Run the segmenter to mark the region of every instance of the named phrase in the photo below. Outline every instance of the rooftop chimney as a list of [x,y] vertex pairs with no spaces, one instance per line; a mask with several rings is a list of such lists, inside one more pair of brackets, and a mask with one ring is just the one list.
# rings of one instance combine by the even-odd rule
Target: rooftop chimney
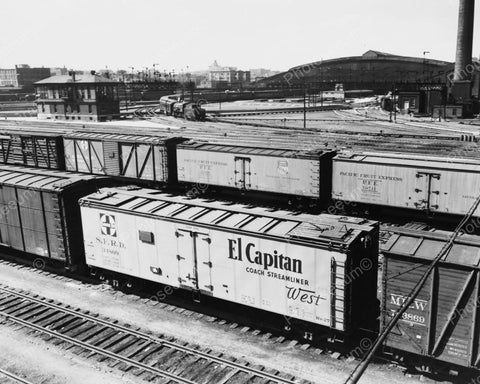
[[456,57],[454,75],[454,81],[461,81],[470,80],[471,74],[468,68],[470,68],[472,63],[473,34],[474,26],[474,4],[475,0],[459,0],[459,16],[458,27],[457,42]]

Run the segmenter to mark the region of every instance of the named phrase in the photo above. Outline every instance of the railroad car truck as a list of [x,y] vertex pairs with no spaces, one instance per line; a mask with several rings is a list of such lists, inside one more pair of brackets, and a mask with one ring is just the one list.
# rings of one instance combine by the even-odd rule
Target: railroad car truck
[[76,269],[84,264],[84,256],[78,200],[81,196],[94,192],[99,187],[113,184],[108,178],[70,173],[59,171],[1,165],[0,170],[0,245],[21,252],[29,258],[41,257],[46,260],[57,262],[68,269]]
[[163,194],[155,190],[120,187],[103,189],[80,200],[87,263],[95,274],[111,274],[111,278],[142,279],[188,290],[201,294],[286,316],[330,328],[341,333],[350,333],[360,326],[373,321],[378,303],[376,298],[378,245],[378,223],[361,219],[328,215],[301,215],[290,212],[270,210],[223,202]]
[[75,132],[64,136],[65,157],[66,169],[70,171],[104,175],[130,180],[157,183],[176,183],[175,150],[175,144],[185,139],[171,136],[149,136],[120,134]]
[[[456,240],[428,278],[421,291],[387,337],[386,346],[394,349],[397,355],[403,351],[404,357],[410,357],[413,362],[428,366],[434,359],[463,367],[480,368],[480,323],[478,319],[480,300],[480,236],[461,234]],[[382,329],[387,324],[409,295],[432,261],[448,241],[451,233],[440,231],[412,230],[394,227],[382,228],[382,241],[380,247],[383,259],[381,313]]]
[[[405,154],[397,154],[374,152],[344,152],[339,154],[333,159],[332,194],[332,199],[358,203],[367,207],[382,206],[421,211],[431,214],[465,215],[472,206],[480,192],[480,160],[457,158],[436,157]],[[475,216],[480,216],[480,211],[476,210]]]
[[278,199],[282,195],[291,199],[296,198],[305,200],[309,199],[318,202],[329,202],[331,190],[331,160],[336,152],[329,150],[315,150],[307,151],[221,144],[205,143],[193,141],[189,141],[177,145],[177,169],[179,182],[197,184],[226,189],[244,193],[253,192],[269,195],[274,199]]

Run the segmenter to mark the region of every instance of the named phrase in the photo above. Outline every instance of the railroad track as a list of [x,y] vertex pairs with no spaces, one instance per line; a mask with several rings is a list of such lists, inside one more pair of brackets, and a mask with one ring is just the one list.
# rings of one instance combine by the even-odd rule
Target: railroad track
[[477,143],[461,142],[457,135],[446,138],[445,132],[441,136],[424,130],[417,132],[414,128],[407,132],[396,126],[396,133],[390,130],[370,132],[361,132],[355,131],[355,125],[348,130],[342,130],[335,126],[319,129],[311,128],[307,129],[299,128],[265,127],[254,124],[230,124],[221,122],[217,123],[201,122],[203,123],[179,121],[157,118],[143,118],[149,126],[138,126],[102,124],[76,123],[63,124],[56,122],[6,121],[0,120],[0,129],[23,132],[31,128],[37,132],[43,130],[52,133],[63,134],[74,131],[83,131],[132,134],[153,135],[165,134],[170,135],[174,133],[181,136],[198,140],[222,143],[226,144],[231,143],[247,145],[259,145],[265,147],[276,147],[302,149],[310,149],[323,148],[338,149],[351,148],[355,150],[373,150],[443,155],[447,156],[452,152],[454,156],[471,157],[477,157]]
[[[294,114],[299,113],[304,113],[304,107],[290,107],[288,108],[275,108],[263,109],[241,110],[207,110],[207,114],[220,117],[221,116],[232,117],[236,117],[262,115]],[[329,106],[320,107],[307,107],[306,110],[308,112],[317,112],[330,111],[338,109],[350,109],[350,106],[334,105]]]
[[94,357],[99,361],[107,363],[124,371],[130,371],[148,381],[159,380],[164,383],[180,383],[191,384],[210,383],[227,384],[231,383],[306,384],[310,382],[289,375],[259,367],[202,349],[194,345],[185,344],[169,337],[155,336],[94,314],[69,307],[29,293],[16,290],[0,284],[0,317],[13,324],[19,325],[57,344],[64,344],[66,348],[72,348],[78,353],[90,358]]
[[33,383],[17,375],[3,369],[0,369],[0,383],[4,383],[23,384],[33,384]]

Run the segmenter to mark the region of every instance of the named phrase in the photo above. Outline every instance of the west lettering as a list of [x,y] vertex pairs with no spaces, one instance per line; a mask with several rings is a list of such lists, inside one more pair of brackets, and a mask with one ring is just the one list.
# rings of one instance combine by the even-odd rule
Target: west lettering
[[308,304],[313,304],[317,306],[319,305],[320,300],[327,300],[324,298],[312,291],[301,288],[287,287],[287,298],[291,300],[298,301]]

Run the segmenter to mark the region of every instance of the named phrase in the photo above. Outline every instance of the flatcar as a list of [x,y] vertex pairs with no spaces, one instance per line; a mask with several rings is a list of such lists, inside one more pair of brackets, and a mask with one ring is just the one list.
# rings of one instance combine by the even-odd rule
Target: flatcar
[[78,201],[80,197],[93,192],[99,187],[112,185],[110,179],[88,175],[82,175],[51,170],[45,170],[4,165],[0,167],[0,242],[2,246],[61,263],[66,269],[76,269],[84,264],[84,255]]
[[61,135],[56,134],[19,131],[12,131],[10,132],[0,132],[0,161],[2,164],[23,165],[31,167],[35,167],[53,169],[64,169],[65,165],[64,158],[63,143]]
[[181,183],[206,185],[206,186],[227,188],[243,192],[258,192],[272,195],[274,199],[278,199],[281,195],[303,199],[310,199],[314,201],[329,201],[331,186],[331,161],[336,152],[329,150],[314,150],[308,151],[241,146],[236,145],[216,144],[189,141],[177,145],[177,167],[178,179]]
[[[480,236],[461,234],[456,240],[436,267],[414,302],[403,315],[387,338],[386,346],[404,353],[414,361],[419,361],[419,357],[425,358],[425,365],[434,360],[469,368],[480,369],[480,324],[478,320],[480,301]],[[449,239],[451,233],[440,231],[411,230],[393,227],[387,227],[382,230],[383,238],[380,247],[383,258],[381,313],[382,328],[386,325],[404,302],[427,269],[429,265]]]
[[171,183],[176,184],[176,159],[175,144],[185,139],[171,136],[149,136],[118,134],[75,132],[64,136],[64,142],[66,170],[76,172],[105,175],[133,180],[140,182]]
[[265,209],[163,194],[156,190],[124,188],[105,188],[80,200],[87,264],[97,273],[115,273],[128,278],[138,278],[198,292],[202,294],[290,317],[332,329],[341,333],[351,333],[375,319],[377,262],[378,252],[378,223],[362,219],[324,215],[300,215],[286,211],[274,212]]
[[[332,185],[332,199],[353,202],[369,207],[389,207],[426,212],[432,214],[465,215],[472,206],[480,191],[480,160],[457,158],[449,158],[401,154],[366,152],[342,152],[333,158]],[[480,211],[476,210],[475,216],[480,216]]]

